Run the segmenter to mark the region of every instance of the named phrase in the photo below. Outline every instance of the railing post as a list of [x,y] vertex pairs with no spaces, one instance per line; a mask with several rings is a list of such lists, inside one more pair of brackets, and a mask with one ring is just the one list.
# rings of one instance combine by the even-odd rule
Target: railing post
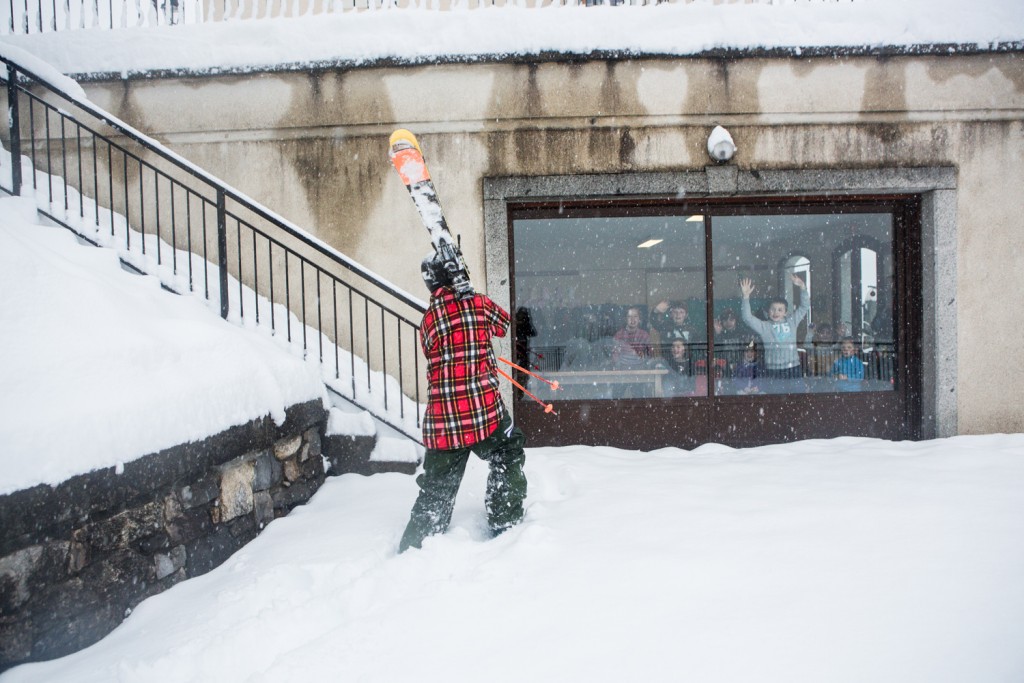
[[217,226],[218,256],[220,291],[221,317],[227,319],[229,310],[228,273],[227,236],[226,213],[226,196],[224,190],[218,188],[217,195]]
[[6,62],[8,77],[7,95],[8,99],[8,119],[10,142],[10,150],[12,169],[12,195],[20,196],[22,180],[21,158],[20,121],[17,86],[18,72],[12,63]]

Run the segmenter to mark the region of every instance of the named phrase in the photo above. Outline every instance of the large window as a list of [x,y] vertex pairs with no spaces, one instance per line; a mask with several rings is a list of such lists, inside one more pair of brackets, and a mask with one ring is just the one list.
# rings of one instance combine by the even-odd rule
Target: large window
[[[913,325],[904,305],[901,328],[899,283],[909,281],[899,266],[911,253],[897,233],[906,222],[907,204],[875,200],[822,201],[689,203],[671,200],[631,204],[524,206],[510,210],[516,355],[519,364],[539,371],[563,387],[556,393],[527,375],[520,377],[532,394],[571,405],[585,422],[632,406],[631,415],[649,415],[649,420],[686,421],[709,438],[729,442],[729,434],[746,434],[751,420],[764,422],[781,435],[829,434],[822,423],[848,418],[830,411],[848,409],[852,420],[877,420],[879,414],[895,410],[892,422],[903,426],[914,381],[913,352],[902,342]],[[516,403],[529,415],[531,399],[520,391]],[[662,424],[643,427],[668,434]]]

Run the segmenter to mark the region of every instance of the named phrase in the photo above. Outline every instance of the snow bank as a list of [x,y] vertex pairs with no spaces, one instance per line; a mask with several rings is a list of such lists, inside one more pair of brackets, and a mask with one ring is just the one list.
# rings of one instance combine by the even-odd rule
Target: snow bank
[[174,295],[162,289],[156,278],[126,273],[113,250],[82,247],[67,229],[35,225],[35,208],[31,199],[0,199],[0,288],[5,292],[0,309],[0,356],[5,360],[0,369],[0,445],[0,495],[41,483],[54,485],[76,474],[116,465],[180,443],[198,440],[268,414],[282,423],[287,406],[319,398],[326,400],[319,365],[290,354],[263,332],[238,328],[220,319],[198,297]]

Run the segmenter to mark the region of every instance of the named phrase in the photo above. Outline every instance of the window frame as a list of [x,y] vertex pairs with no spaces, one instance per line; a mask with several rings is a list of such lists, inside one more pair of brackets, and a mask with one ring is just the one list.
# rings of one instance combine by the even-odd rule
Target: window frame
[[[922,328],[921,197],[913,193],[889,194],[862,194],[789,196],[673,197],[669,196],[570,198],[507,201],[506,213],[510,303],[516,301],[514,221],[522,218],[687,215],[702,214],[705,218],[705,326],[710,354],[714,350],[713,228],[715,216],[782,215],[825,213],[890,213],[893,221],[892,244],[894,274],[893,331],[896,338],[896,386],[893,392],[733,395],[714,395],[689,397],[555,401],[561,415],[556,427],[541,407],[517,400],[514,409],[517,418],[540,445],[563,445],[585,443],[644,449],[672,446],[692,447],[709,441],[741,446],[799,439],[854,435],[901,439],[921,438],[922,353],[919,341]],[[815,418],[821,414],[854,416],[835,425]],[[622,423],[641,425],[638,429],[621,428]]]

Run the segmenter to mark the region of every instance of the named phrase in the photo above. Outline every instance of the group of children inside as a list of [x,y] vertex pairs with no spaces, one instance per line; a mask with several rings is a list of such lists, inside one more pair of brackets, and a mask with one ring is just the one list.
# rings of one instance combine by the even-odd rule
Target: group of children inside
[[[748,394],[799,391],[804,373],[797,342],[797,329],[809,312],[809,296],[804,295],[799,306],[791,312],[785,298],[772,299],[768,307],[766,321],[756,317],[751,310],[750,298],[755,289],[752,280],[745,278],[740,281],[742,319],[749,331],[745,334],[738,326],[735,313],[729,308],[714,320],[715,359],[713,370],[709,373],[706,360],[690,358],[688,346],[691,341],[685,304],[662,301],[651,310],[650,321],[652,329],[657,332],[664,354],[656,362],[667,366],[668,372],[662,379],[663,396],[706,395],[709,374],[716,381],[716,393]],[[831,362],[831,368],[816,368],[817,373],[828,373],[837,391],[859,391],[862,387],[866,372],[854,339],[847,335],[838,344],[838,357]],[[625,359],[640,357],[656,357],[650,335],[640,327],[640,309],[630,309],[627,314],[626,326],[615,335],[618,366],[626,368]],[[794,287],[806,292],[804,282],[799,276],[790,275]]]

